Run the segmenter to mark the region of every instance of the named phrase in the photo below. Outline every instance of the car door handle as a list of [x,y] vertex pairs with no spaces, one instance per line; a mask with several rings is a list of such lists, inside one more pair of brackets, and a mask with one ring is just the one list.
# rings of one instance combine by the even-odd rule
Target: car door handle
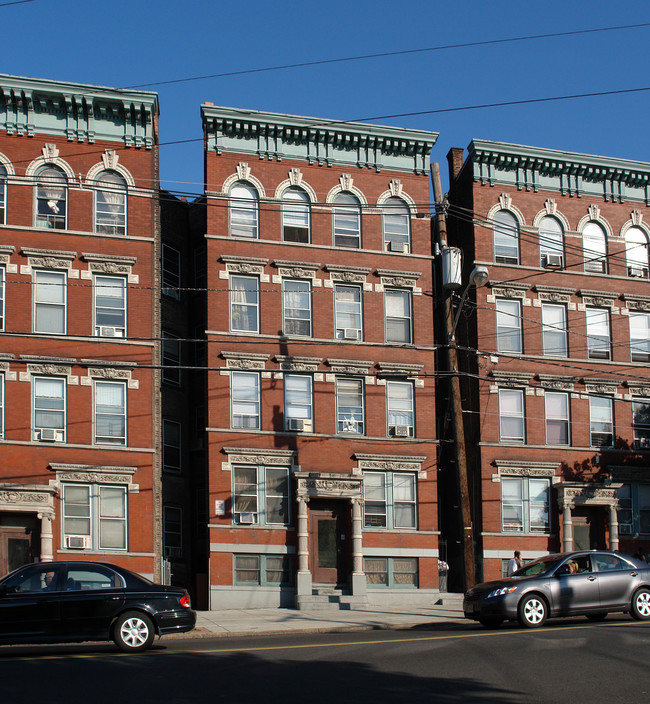
[[638,573],[637,572],[633,572],[632,571],[631,576],[634,577],[638,576]]
[[592,582],[596,580],[596,577],[594,576],[589,576],[587,580]]

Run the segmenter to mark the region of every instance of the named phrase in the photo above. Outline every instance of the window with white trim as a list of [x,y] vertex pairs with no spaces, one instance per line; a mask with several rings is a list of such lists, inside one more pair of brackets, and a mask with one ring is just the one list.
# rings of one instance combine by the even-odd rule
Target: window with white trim
[[232,371],[231,376],[231,428],[236,429],[260,429],[260,375],[255,372],[246,372]]
[[515,217],[511,212],[504,210],[500,210],[494,215],[493,222],[493,235],[494,261],[498,263],[519,264],[519,223]]
[[166,244],[162,244],[162,294],[179,301],[181,297],[180,285],[181,281],[181,256],[178,250]]
[[363,475],[364,507],[364,528],[402,529],[417,529],[417,476],[413,473],[388,471],[384,472],[365,471]]
[[632,361],[641,361],[646,362],[650,361],[650,314],[634,311],[630,311],[629,316],[630,338],[631,357]]
[[181,470],[181,423],[167,419],[163,419],[163,438],[163,470],[167,471],[178,472]]
[[395,289],[385,289],[385,341],[388,343],[411,343],[413,339],[412,296],[410,291]]
[[181,556],[182,544],[182,509],[179,507],[167,505],[163,507],[163,546],[164,556],[168,558],[177,558]]
[[588,272],[607,273],[607,249],[606,236],[602,226],[595,222],[591,221],[583,227],[582,235],[584,270]]
[[336,195],[333,201],[333,216],[334,246],[338,247],[355,248],[361,248],[361,205],[359,199],[351,193],[347,192],[343,192]]
[[312,304],[311,281],[283,279],[282,285],[283,295],[283,333],[288,336],[312,337]]
[[290,586],[292,582],[291,559],[289,555],[245,554],[234,554],[233,558],[234,564],[234,585],[250,585],[270,587],[277,586]]
[[0,266],[0,331],[5,331],[5,304],[6,296],[5,292],[6,288],[6,277],[5,268],[2,266]]
[[586,317],[587,349],[587,354],[590,359],[611,359],[610,313],[609,309],[587,307],[585,311]]
[[540,220],[539,229],[540,266],[545,267],[561,267],[564,263],[564,232],[561,224],[556,218],[549,216],[545,216]]
[[411,252],[410,218],[410,210],[407,204],[401,198],[395,197],[390,197],[382,204],[382,218],[384,249],[389,251],[400,252]]
[[499,399],[499,428],[500,440],[506,442],[523,444],[525,440],[524,390],[520,389],[501,388],[498,393]]
[[249,184],[244,182],[237,182],[232,187],[229,194],[230,202],[229,212],[230,222],[230,236],[254,239],[259,238],[259,195],[256,189]]
[[414,437],[415,433],[414,422],[415,418],[414,399],[414,386],[412,382],[408,381],[386,381],[387,409],[387,424],[388,436],[397,437]]
[[4,414],[5,404],[5,378],[4,374],[0,373],[0,438],[4,438],[4,420],[5,412]]
[[65,442],[66,434],[66,401],[65,392],[66,378],[34,376],[32,381],[33,397],[33,439],[38,441],[57,442]]
[[569,394],[565,392],[546,391],[544,395],[545,403],[545,413],[546,443],[549,445],[570,445],[570,415]]
[[633,402],[633,433],[634,447],[640,449],[646,449],[650,450],[650,399],[646,398],[636,398]]
[[309,243],[310,239],[310,200],[304,190],[295,187],[285,190],[282,196],[282,240],[291,242]]
[[649,265],[649,256],[648,237],[644,231],[638,227],[630,227],[625,234],[625,249],[627,269],[628,276],[637,277],[648,277]]
[[500,480],[501,488],[502,532],[537,533],[550,533],[550,478],[512,477],[502,476]]
[[111,445],[127,445],[127,388],[125,382],[106,381],[94,380],[94,444]]
[[565,304],[558,304],[542,303],[541,313],[542,323],[542,331],[543,355],[550,356],[566,357],[568,354],[568,349],[567,308]]
[[402,589],[410,587],[417,588],[418,584],[418,559],[401,557],[365,557],[364,562],[364,571],[369,588],[381,587]]
[[6,224],[6,199],[7,171],[5,167],[0,163],[0,224]]
[[635,483],[625,484],[617,490],[617,497],[619,502],[618,519],[619,536],[624,537],[637,537],[641,535],[646,536],[650,535],[650,484]]
[[230,331],[235,332],[250,332],[259,333],[259,278],[247,276],[233,275],[230,278]]
[[284,412],[285,430],[307,432],[313,432],[313,379],[310,375],[290,374],[285,373],[283,378],[284,394]]
[[180,386],[181,382],[181,348],[180,339],[175,335],[166,331],[162,331],[162,382],[176,386]]
[[112,235],[126,235],[127,193],[127,183],[121,175],[113,171],[105,171],[98,176],[95,186],[95,232]]
[[35,217],[35,228],[66,229],[67,219],[67,203],[68,185],[67,178],[61,169],[51,164],[40,168],[36,175],[36,183],[35,196],[36,200]]
[[94,335],[102,337],[126,337],[126,290],[126,278],[118,276],[98,275],[93,276],[93,285]]
[[290,524],[289,501],[289,469],[285,467],[234,465],[232,469],[233,492],[232,513],[234,523],[242,525],[286,525]]
[[363,435],[365,426],[364,399],[364,380],[360,378],[345,378],[337,377],[335,390],[337,414],[337,434],[344,434]]
[[614,431],[613,398],[605,396],[589,395],[589,402],[590,444],[593,447],[612,447],[614,442]]
[[34,292],[34,333],[61,334],[66,334],[67,282],[67,276],[65,272],[45,270],[34,270],[33,274]]
[[362,290],[360,286],[338,284],[334,288],[335,331],[337,339],[358,340],[363,340],[362,295]]
[[107,485],[62,483],[63,547],[68,548],[99,550],[126,550],[128,533],[127,518],[127,487]]
[[505,299],[496,299],[497,348],[497,352],[514,353],[522,353],[523,349],[521,302],[520,300]]

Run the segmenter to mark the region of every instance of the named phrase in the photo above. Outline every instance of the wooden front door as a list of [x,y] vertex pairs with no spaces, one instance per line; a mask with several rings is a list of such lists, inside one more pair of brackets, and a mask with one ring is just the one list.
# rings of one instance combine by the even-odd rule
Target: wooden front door
[[343,582],[345,578],[346,555],[345,550],[345,525],[342,513],[342,508],[333,503],[328,505],[314,503],[310,505],[310,566],[313,583],[336,585]]
[[27,534],[24,528],[4,526],[0,526],[0,576],[4,575],[24,565],[32,562],[33,558],[31,542],[31,534]]

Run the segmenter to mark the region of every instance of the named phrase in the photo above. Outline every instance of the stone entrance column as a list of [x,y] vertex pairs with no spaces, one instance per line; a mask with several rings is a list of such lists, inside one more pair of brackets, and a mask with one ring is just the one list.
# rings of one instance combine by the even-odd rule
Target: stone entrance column
[[363,567],[362,538],[362,507],[363,499],[358,497],[351,499],[352,509],[352,547],[353,563],[352,582],[351,587],[353,596],[366,596],[366,592],[367,585],[365,573]]
[[52,521],[54,517],[52,514],[46,513],[38,513],[37,515],[41,522],[41,528],[40,533],[41,537],[40,544],[40,560],[44,562],[53,561],[53,544]]
[[563,513],[562,540],[563,552],[571,552],[573,549],[573,536],[571,512],[572,506],[569,502],[563,505]]
[[618,519],[617,516],[617,505],[611,504],[609,507],[609,527],[610,545],[610,549],[615,551],[619,549]]
[[308,526],[308,518],[307,505],[309,501],[309,497],[305,495],[297,496],[298,510],[298,529],[297,533],[298,541],[298,562],[297,585],[297,596],[312,596],[312,577],[309,567]]

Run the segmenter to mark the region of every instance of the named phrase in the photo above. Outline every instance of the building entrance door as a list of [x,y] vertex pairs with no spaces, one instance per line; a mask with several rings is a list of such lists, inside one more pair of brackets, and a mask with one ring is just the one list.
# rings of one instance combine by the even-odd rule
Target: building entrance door
[[20,567],[33,561],[32,542],[32,533],[27,533],[24,528],[0,525],[0,575],[4,575]]
[[573,549],[576,551],[583,550],[602,549],[606,549],[603,513],[600,507],[577,507],[573,512],[572,518],[573,528]]
[[343,504],[339,502],[322,502],[312,499],[310,506],[310,569],[314,583],[337,585],[345,581],[347,559],[346,542],[346,529],[343,512]]

